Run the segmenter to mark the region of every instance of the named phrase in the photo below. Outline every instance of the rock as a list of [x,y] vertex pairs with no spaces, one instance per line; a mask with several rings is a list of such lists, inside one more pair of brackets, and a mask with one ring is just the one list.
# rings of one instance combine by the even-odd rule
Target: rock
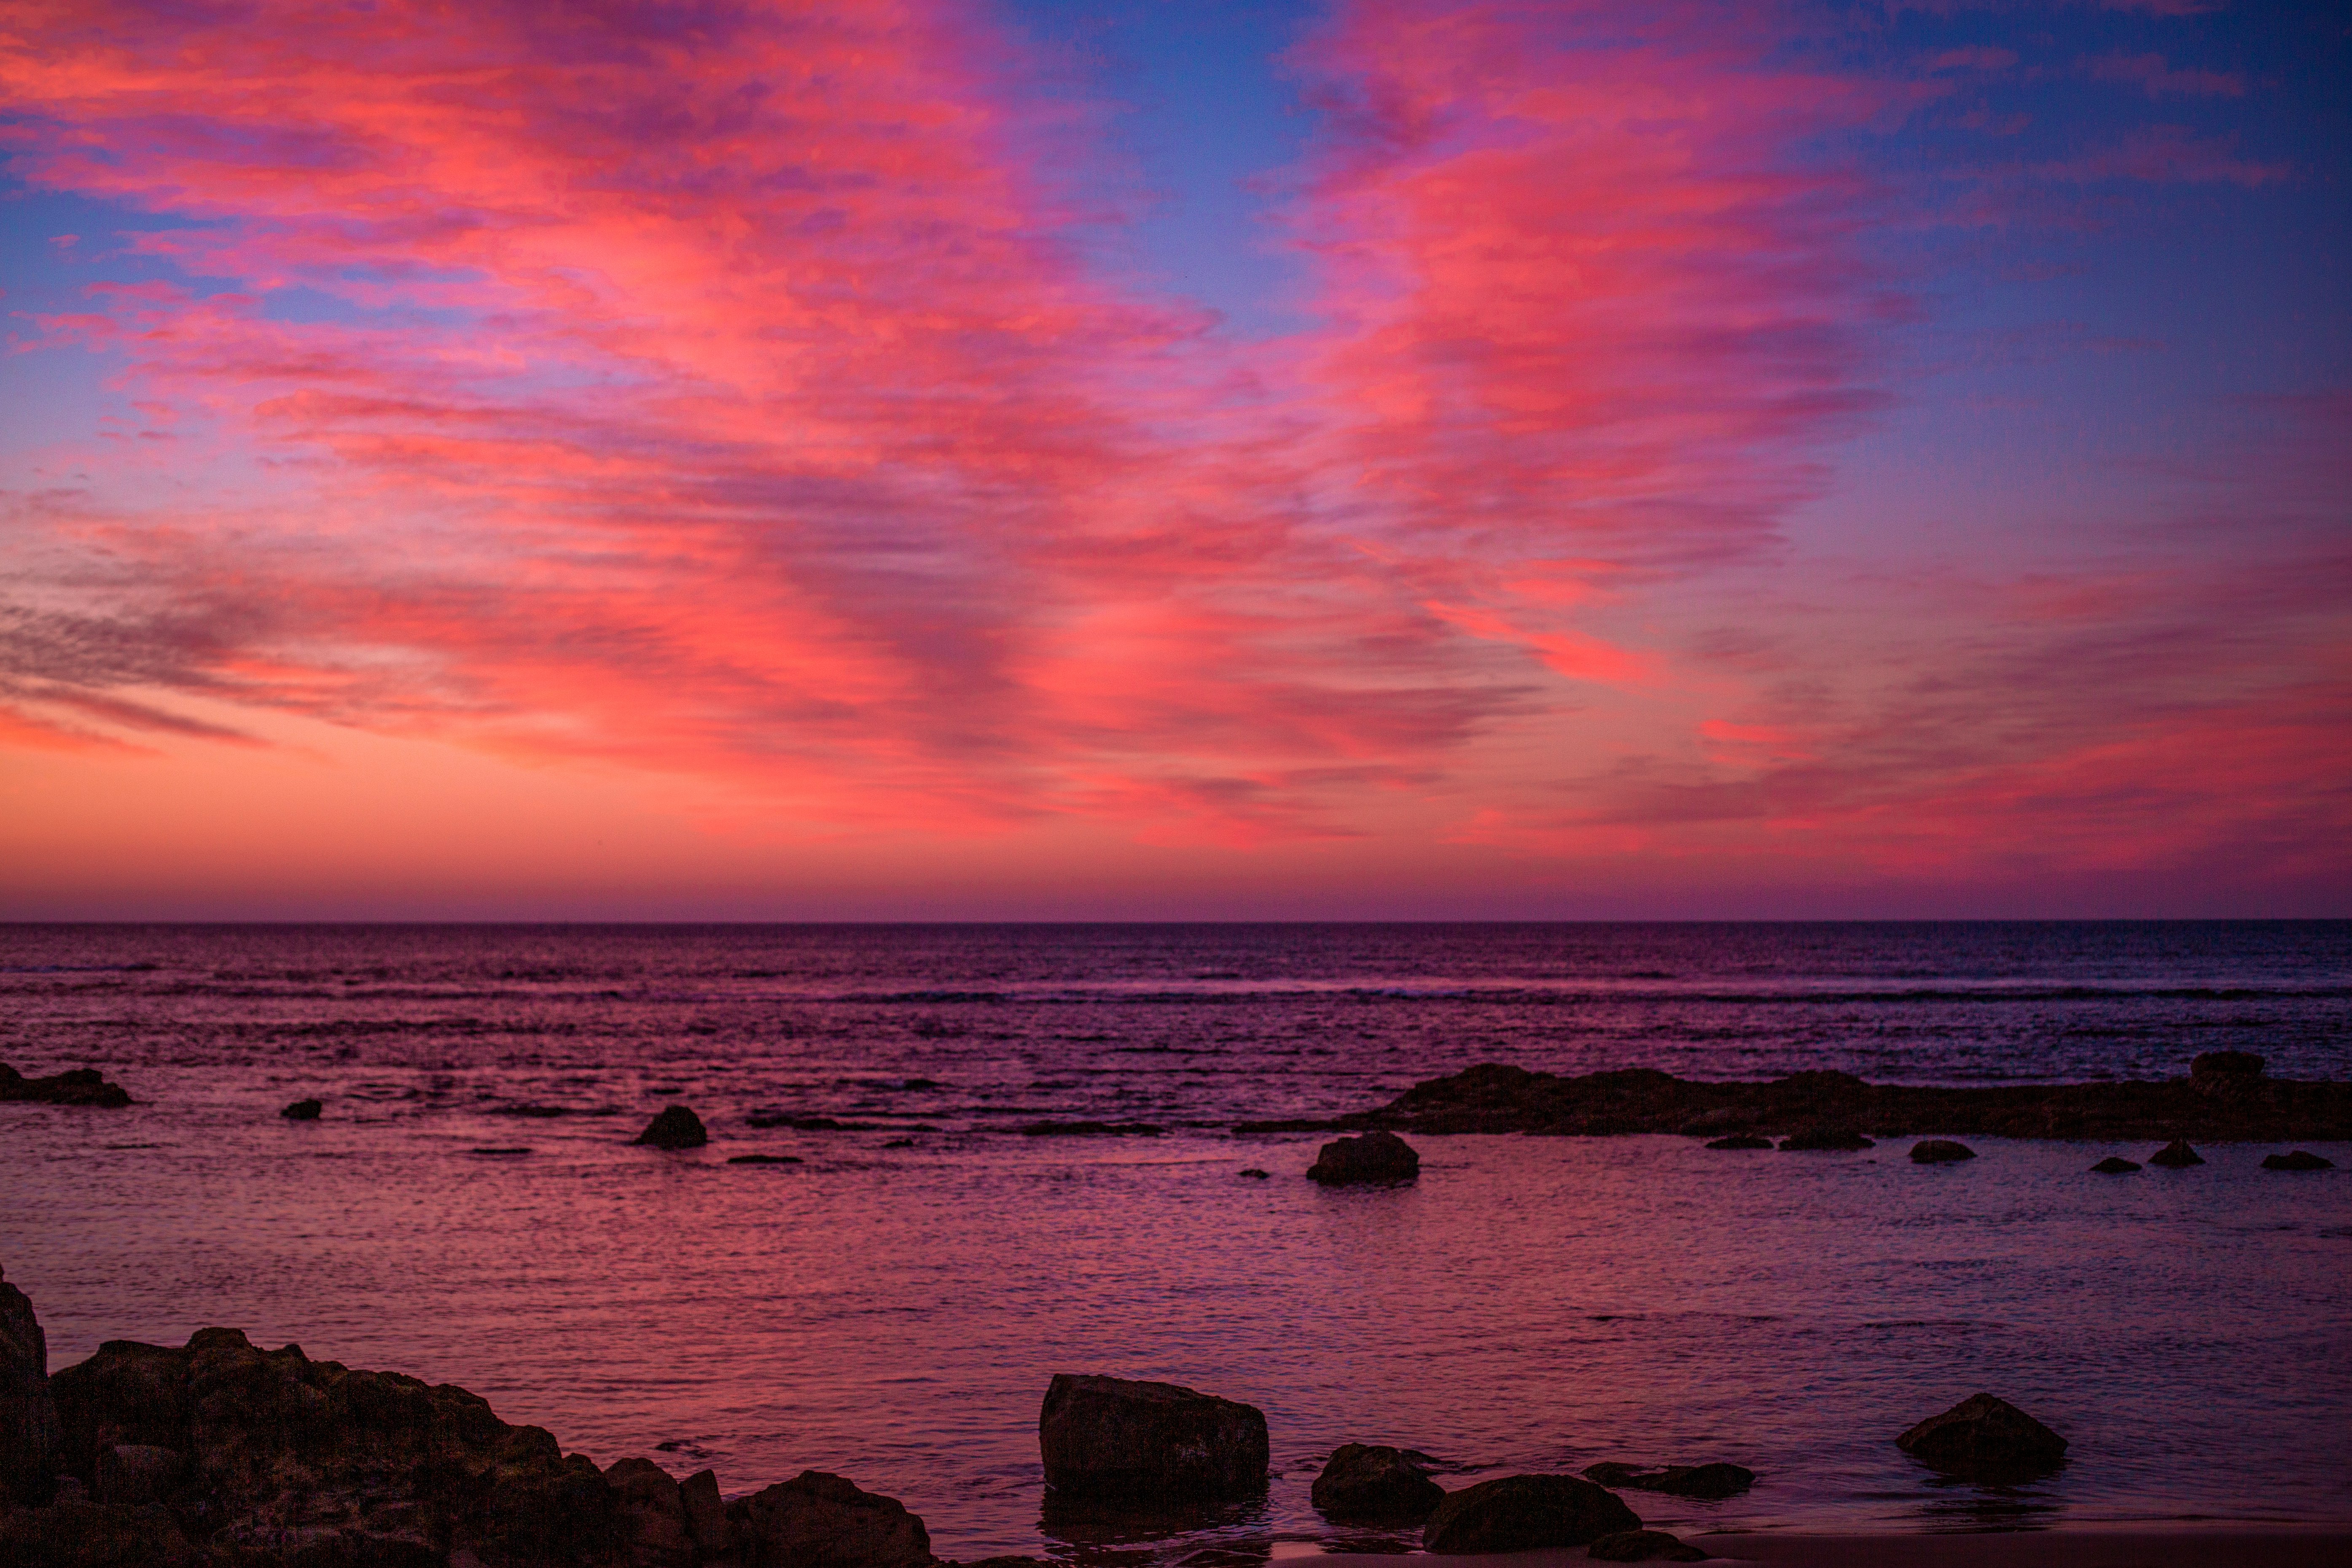
[[699,1118],[689,1109],[682,1105],[672,1105],[663,1109],[632,1143],[635,1145],[646,1145],[665,1150],[682,1150],[701,1147],[709,1142],[708,1131]]
[[320,1118],[323,1108],[322,1102],[316,1099],[303,1099],[289,1104],[283,1108],[279,1113],[282,1118],[293,1121],[314,1121]]
[[1688,1562],[1709,1560],[1710,1554],[1666,1532],[1649,1530],[1633,1530],[1606,1535],[1591,1542],[1587,1553],[1591,1560],[1611,1562],[1635,1562],[1656,1561]]
[[1242,1178],[1256,1180],[1270,1179],[1270,1172],[1261,1168],[1251,1167],[1243,1169],[1239,1173]]
[[180,1450],[158,1446],[121,1444],[101,1448],[95,1460],[90,1490],[96,1501],[112,1506],[165,1503],[186,1470],[186,1458]]
[[1738,1151],[1752,1150],[1771,1150],[1774,1146],[1770,1138],[1754,1134],[1734,1134],[1714,1139],[1705,1145],[1711,1150]]
[[1874,1147],[1874,1141],[1849,1129],[1829,1128],[1814,1128],[1782,1140],[1778,1147],[1783,1152],[1857,1151]]
[[895,1499],[865,1492],[842,1477],[809,1469],[791,1481],[777,1483],[731,1505],[727,1511],[750,1568],[930,1568],[933,1562],[925,1524]]
[[16,1510],[0,1509],[0,1563],[14,1568],[205,1568],[225,1559],[201,1554],[192,1548],[171,1512],[158,1506],[109,1507],[79,1499],[60,1500],[52,1507]]
[[1598,1485],[1578,1478],[1554,1475],[1520,1475],[1486,1481],[1447,1494],[1427,1521],[1423,1531],[1424,1550],[1433,1553],[1486,1553],[1584,1545],[1608,1535],[1641,1529],[1641,1521],[1621,1499]]
[[1053,1377],[1040,1413],[1040,1445],[1047,1486],[1060,1491],[1085,1496],[1162,1500],[1248,1496],[1265,1490],[1270,1445],[1264,1414],[1253,1407],[1170,1384],[1062,1373]]
[[2053,1468],[2062,1461],[2068,1445],[2063,1437],[2013,1405],[1989,1394],[1979,1393],[1941,1414],[1918,1423],[1895,1438],[1898,1447],[1933,1468],[1964,1475],[2027,1475]]
[[1333,1453],[1311,1488],[1311,1500],[1316,1509],[1333,1520],[1423,1521],[1444,1497],[1444,1491],[1423,1467],[1394,1447],[1347,1444]]
[[2204,1164],[2204,1160],[2183,1140],[2176,1139],[2150,1156],[2147,1163],[2165,1168],[2183,1168]]
[[639,1457],[618,1460],[602,1473],[612,1489],[630,1564],[635,1568],[692,1568],[697,1560],[696,1543],[688,1531],[686,1510],[678,1483],[658,1466]]
[[2263,1058],[2256,1054],[2235,1050],[2221,1050],[2199,1054],[2191,1060],[2190,1070],[2191,1080],[2241,1080],[2261,1079],[2267,1065]]
[[794,1165],[805,1163],[801,1157],[760,1153],[752,1153],[729,1157],[727,1163],[734,1165]]
[[1737,1495],[1752,1488],[1756,1473],[1739,1465],[1719,1462],[1645,1469],[1618,1462],[1604,1462],[1587,1467],[1583,1476],[1604,1487],[1644,1489],[1689,1498],[1718,1500]]
[[1909,1156],[1912,1162],[1921,1163],[1954,1163],[1976,1158],[1975,1152],[1965,1144],[1955,1141],[1937,1139],[1924,1141],[1912,1147]]
[[28,1298],[0,1273],[0,1501],[37,1507],[49,1503],[63,1456],[62,1430],[47,1371],[46,1337]]
[[1377,1131],[1360,1137],[1339,1139],[1321,1146],[1318,1159],[1307,1173],[1310,1179],[1326,1185],[1358,1184],[1393,1184],[1412,1182],[1418,1177],[1419,1155],[1404,1140],[1391,1132]]
[[2110,1156],[2095,1163],[2090,1170],[2094,1173],[2112,1174],[2135,1173],[2143,1169],[2139,1163],[2118,1156]]
[[691,1475],[678,1485],[688,1533],[699,1555],[706,1559],[724,1556],[734,1552],[732,1531],[713,1470],[706,1468]]
[[2305,1151],[2297,1150],[2286,1154],[2273,1154],[2265,1157],[2261,1165],[2264,1170],[2293,1172],[2312,1172],[2335,1168],[2333,1161]]
[[131,1105],[132,1098],[120,1086],[107,1081],[97,1068],[76,1068],[47,1077],[26,1078],[7,1064],[0,1064],[0,1101],[25,1101],[112,1109]]

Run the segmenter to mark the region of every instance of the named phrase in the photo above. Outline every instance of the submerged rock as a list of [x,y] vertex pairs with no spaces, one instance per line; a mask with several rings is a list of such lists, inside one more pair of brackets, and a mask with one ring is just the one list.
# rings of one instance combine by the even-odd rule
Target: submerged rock
[[293,1121],[317,1121],[321,1115],[323,1108],[322,1101],[316,1099],[305,1099],[289,1103],[278,1112],[282,1118]]
[[2065,1438],[2017,1407],[1990,1394],[1979,1393],[1945,1412],[1916,1424],[1895,1439],[1899,1448],[1932,1467],[1953,1473],[1990,1477],[2035,1474],[2055,1467],[2063,1460],[2067,1446]]
[[2111,1156],[2102,1160],[2090,1168],[2090,1173],[2110,1174],[2136,1173],[2143,1169],[2139,1163],[2119,1156]]
[[1077,1495],[1151,1501],[1255,1495],[1266,1485],[1269,1445],[1265,1417],[1255,1407],[1171,1384],[1063,1373],[1053,1377],[1040,1413],[1040,1443],[1046,1484],[1058,1491]]
[[1307,1173],[1308,1178],[1325,1185],[1362,1184],[1394,1184],[1416,1181],[1419,1168],[1419,1154],[1402,1139],[1392,1132],[1378,1131],[1360,1137],[1339,1139],[1323,1145],[1313,1166]]
[[0,1501],[36,1506],[49,1503],[62,1457],[63,1436],[47,1371],[46,1337],[28,1298],[0,1273]]
[[646,1145],[666,1150],[680,1150],[702,1147],[709,1142],[707,1129],[698,1116],[684,1105],[672,1105],[663,1109],[632,1142],[635,1145]]
[[1915,1145],[1909,1152],[1911,1162],[1921,1163],[1937,1163],[1959,1162],[1976,1158],[1976,1152],[1966,1144],[1951,1140],[1936,1139],[1924,1141]]
[[133,1103],[126,1089],[106,1080],[98,1069],[89,1068],[71,1069],[47,1077],[26,1077],[7,1064],[0,1063],[0,1101],[25,1101],[102,1108],[120,1108]]
[[1590,1560],[1624,1563],[1654,1561],[1688,1562],[1709,1560],[1709,1553],[1666,1532],[1643,1529],[1622,1531],[1602,1537],[1593,1542],[1587,1551]]
[[1741,1133],[1725,1136],[1709,1141],[1705,1146],[1711,1150],[1728,1151],[1769,1150],[1775,1147],[1770,1138],[1759,1135]]
[[2204,1161],[2185,1140],[2176,1139],[2148,1157],[2147,1163],[2165,1168],[2184,1168],[2204,1164]]
[[1778,1145],[1782,1152],[1856,1151],[1875,1147],[1874,1141],[1852,1130],[1815,1128],[1786,1138]]
[[2265,1157],[2261,1165],[2264,1170],[2293,1172],[2312,1172],[2334,1168],[2334,1162],[2306,1151],[2298,1150],[2285,1154],[2273,1154]]
[[1583,1476],[1608,1488],[1631,1488],[1696,1499],[1720,1500],[1748,1490],[1755,1481],[1755,1473],[1744,1467],[1725,1462],[1713,1462],[1694,1466],[1675,1466],[1646,1469],[1618,1462],[1604,1462],[1587,1467]]
[[933,1562],[925,1524],[897,1500],[864,1491],[840,1476],[812,1470],[730,1504],[727,1513],[750,1568],[929,1568]]
[[1486,1553],[1586,1545],[1604,1536],[1641,1529],[1641,1521],[1621,1499],[1600,1486],[1579,1478],[1555,1475],[1522,1475],[1490,1480],[1447,1494],[1427,1521],[1423,1531],[1424,1549],[1433,1553]]
[[1335,1451],[1311,1487],[1311,1500],[1316,1509],[1335,1521],[1423,1521],[1444,1497],[1444,1491],[1422,1466],[1400,1449],[1388,1446],[1348,1444]]

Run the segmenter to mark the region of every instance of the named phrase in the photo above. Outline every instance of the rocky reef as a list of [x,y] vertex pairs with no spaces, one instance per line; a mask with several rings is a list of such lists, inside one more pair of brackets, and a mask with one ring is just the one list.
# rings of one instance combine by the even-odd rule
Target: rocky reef
[[1928,1086],[1874,1084],[1839,1070],[1803,1071],[1765,1082],[1692,1080],[1645,1068],[1564,1076],[1490,1062],[1419,1084],[1381,1108],[1328,1121],[1243,1123],[1236,1131],[1385,1131],[1419,1134],[1522,1133],[1561,1135],[1677,1133],[1718,1140],[1717,1147],[1755,1147],[1747,1139],[1778,1137],[1790,1148],[1864,1148],[1864,1139],[1930,1133],[2054,1140],[2186,1139],[2205,1142],[2352,1139],[2352,1083],[2265,1077],[2261,1058],[2235,1051],[2198,1058],[2189,1074],[2173,1079],[2050,1085]]

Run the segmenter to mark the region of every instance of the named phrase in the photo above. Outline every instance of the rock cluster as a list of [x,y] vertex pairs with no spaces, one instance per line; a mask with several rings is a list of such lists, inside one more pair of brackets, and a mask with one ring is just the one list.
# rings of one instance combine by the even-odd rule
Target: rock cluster
[[2045,1472],[2062,1463],[2068,1445],[2063,1437],[2014,1405],[1991,1394],[1980,1392],[1945,1412],[1916,1424],[1895,1438],[1898,1447],[1933,1468],[1962,1476],[1993,1479],[2028,1476]]
[[0,1101],[26,1101],[103,1108],[120,1108],[132,1104],[131,1096],[119,1085],[107,1081],[98,1068],[74,1068],[52,1076],[26,1078],[10,1065],[0,1063]]
[[1046,1485],[1068,1496],[1150,1502],[1245,1497],[1265,1490],[1270,1449],[1265,1416],[1254,1407],[1171,1384],[1063,1373],[1053,1376],[1041,1410],[1038,1432]]
[[1422,1522],[1444,1498],[1444,1491],[1413,1457],[1393,1447],[1350,1443],[1335,1451],[1313,1484],[1310,1496],[1317,1510],[1334,1521]]
[[1310,1179],[1326,1185],[1367,1184],[1395,1184],[1415,1181],[1419,1169],[1419,1155],[1403,1139],[1391,1132],[1377,1131],[1360,1137],[1339,1139],[1322,1145],[1317,1160],[1307,1173]]
[[1642,1529],[1640,1518],[1615,1494],[1587,1479],[1559,1475],[1518,1475],[1484,1482],[1447,1494],[1428,1519],[1423,1529],[1423,1547],[1432,1553],[1487,1553],[1588,1545],[1604,1537]]

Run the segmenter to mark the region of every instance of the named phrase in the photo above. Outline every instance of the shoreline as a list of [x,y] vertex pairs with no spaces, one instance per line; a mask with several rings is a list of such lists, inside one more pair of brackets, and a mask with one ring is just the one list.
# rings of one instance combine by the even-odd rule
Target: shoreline
[[[2119,1526],[1948,1532],[1841,1531],[1825,1531],[1684,1532],[1680,1539],[1723,1562],[1750,1562],[1780,1568],[2147,1568],[2160,1562],[2167,1568],[2334,1568],[2352,1559],[2352,1525],[2208,1526],[2185,1522],[2178,1527]],[[1568,1568],[1595,1561],[1582,1547],[1491,1554],[1275,1552],[1274,1563],[1317,1559],[1357,1568]]]

